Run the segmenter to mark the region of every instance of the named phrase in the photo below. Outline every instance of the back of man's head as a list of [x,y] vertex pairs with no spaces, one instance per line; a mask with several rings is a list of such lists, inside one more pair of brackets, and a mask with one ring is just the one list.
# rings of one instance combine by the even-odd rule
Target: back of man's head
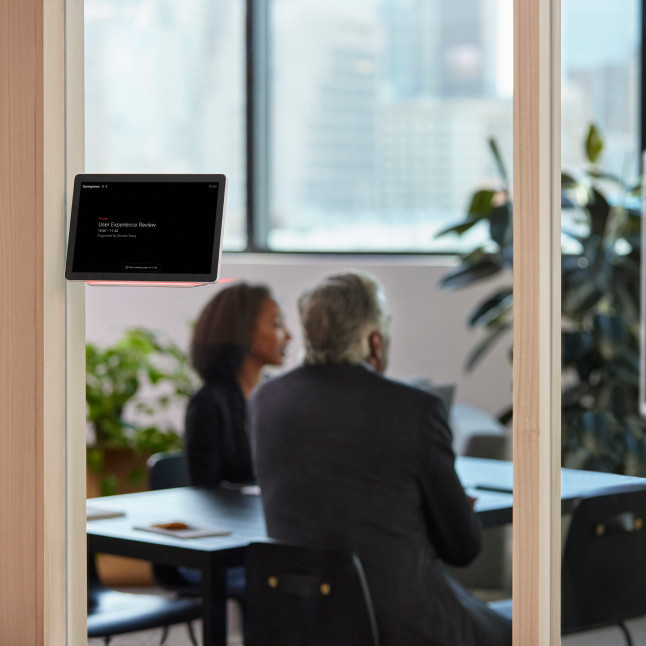
[[328,277],[300,297],[298,302],[301,321],[304,333],[306,364],[360,363],[370,357],[372,341],[375,332],[385,341],[387,337],[388,315],[385,296],[379,283],[370,275],[359,272],[350,272]]

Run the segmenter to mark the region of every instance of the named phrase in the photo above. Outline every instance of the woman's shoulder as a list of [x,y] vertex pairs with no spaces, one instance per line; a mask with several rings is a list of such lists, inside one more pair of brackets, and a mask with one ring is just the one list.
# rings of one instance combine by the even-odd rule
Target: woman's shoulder
[[231,405],[231,400],[235,398],[236,394],[235,389],[225,384],[209,382],[205,382],[190,398],[187,408],[187,414],[195,413],[201,411],[213,411]]

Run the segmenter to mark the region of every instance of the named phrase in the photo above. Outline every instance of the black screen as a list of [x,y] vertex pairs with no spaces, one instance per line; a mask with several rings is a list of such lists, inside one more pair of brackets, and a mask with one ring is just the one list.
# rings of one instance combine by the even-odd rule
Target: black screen
[[144,274],[163,276],[209,275],[212,271],[215,245],[219,243],[215,225],[221,226],[221,215],[218,219],[218,194],[224,188],[216,181],[125,181],[105,179],[105,181],[80,181],[75,196],[78,201],[76,208],[74,250],[71,268],[71,274],[121,274],[125,280]]

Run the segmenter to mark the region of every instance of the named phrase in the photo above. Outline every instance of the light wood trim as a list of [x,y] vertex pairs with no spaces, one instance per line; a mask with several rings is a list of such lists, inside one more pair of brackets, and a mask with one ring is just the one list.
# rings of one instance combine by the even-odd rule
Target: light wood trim
[[514,0],[514,219],[514,416],[513,633],[515,646],[560,645],[560,260],[560,0]]
[[64,86],[65,81],[64,58],[65,35],[64,22],[64,0],[52,0],[42,3],[43,19],[43,98],[40,106],[42,129],[42,183],[43,201],[42,224],[38,226],[39,246],[42,250],[42,286],[41,305],[37,310],[37,317],[42,328],[39,353],[42,358],[42,452],[39,458],[42,462],[42,512],[43,517],[42,546],[39,551],[43,558],[44,596],[43,618],[44,643],[50,643],[53,635],[66,639],[66,566],[65,427],[65,325],[64,228],[60,225],[64,220],[65,197],[64,134],[65,107]]
[[0,4],[0,146],[0,351],[0,426],[4,445],[0,457],[0,507],[9,522],[3,524],[0,563],[2,586],[0,609],[0,643],[7,646],[58,644],[66,643],[65,418],[65,283],[63,274],[64,172],[64,0],[7,0]]
[[[87,577],[85,552],[87,543],[86,536],[85,490],[86,486],[85,433],[86,426],[85,393],[85,284],[81,282],[67,282],[66,360],[67,369],[66,412],[67,478],[66,482],[67,506],[67,644],[76,646],[87,645],[86,596]],[[66,174],[67,196],[65,211],[65,240],[69,227],[74,176],[84,171],[84,27],[83,0],[66,0],[66,132]]]

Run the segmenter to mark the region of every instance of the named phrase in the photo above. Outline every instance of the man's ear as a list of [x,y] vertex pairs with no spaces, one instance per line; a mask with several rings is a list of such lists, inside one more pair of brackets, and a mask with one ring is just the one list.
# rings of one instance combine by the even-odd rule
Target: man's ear
[[375,330],[370,333],[368,338],[369,346],[369,353],[367,361],[370,364],[379,372],[383,372],[385,365],[384,339],[380,332]]

